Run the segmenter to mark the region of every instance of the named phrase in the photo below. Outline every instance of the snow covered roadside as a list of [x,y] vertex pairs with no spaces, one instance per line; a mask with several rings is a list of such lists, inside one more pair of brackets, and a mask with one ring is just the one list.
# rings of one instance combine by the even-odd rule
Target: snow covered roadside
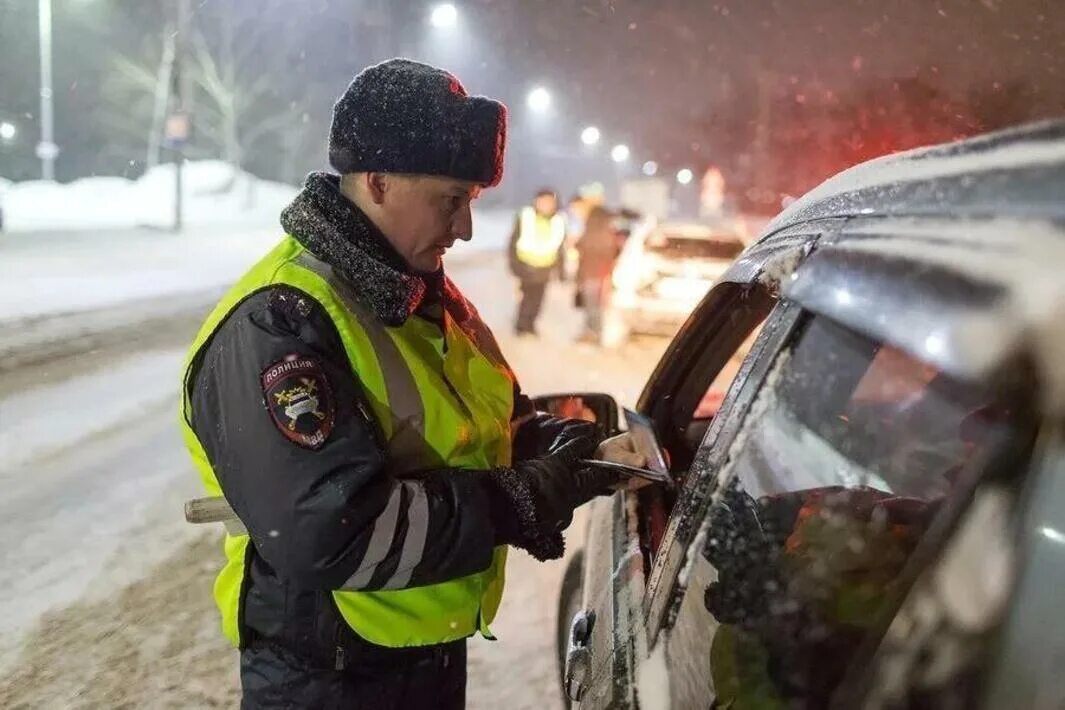
[[[214,291],[219,291],[239,277],[253,262],[274,246],[283,233],[276,220],[281,206],[274,206],[265,214],[246,222],[228,224],[221,222],[189,228],[181,234],[145,229],[94,228],[77,231],[15,232],[0,234],[0,339],[32,319],[111,308],[119,304]],[[447,260],[454,264],[487,251],[503,250],[509,237],[512,215],[506,210],[475,211],[475,236],[472,242],[457,242]],[[70,188],[50,186],[46,191]]]
[[[13,394],[0,400],[0,451],[4,452],[0,475],[0,483],[6,486],[11,483],[5,480],[10,472],[29,462],[62,448],[74,447],[85,440],[122,423],[137,418],[142,412],[175,399],[176,384],[180,379],[180,367],[184,352],[180,350],[165,350],[130,356],[100,371],[66,381]],[[77,406],[71,411],[71,403],[86,404],[84,412]]]
[[9,327],[20,322],[60,314],[86,312],[130,302],[220,289],[232,282],[250,265],[276,243],[280,228],[232,228],[212,227],[176,234],[143,230],[105,232],[49,233],[38,235],[8,234],[0,244],[0,326]]
[[[0,438],[0,483],[6,492],[0,505],[0,568],[19,572],[0,582],[0,605],[4,610],[0,631],[5,640],[27,628],[44,610],[76,600],[123,538],[122,533],[138,524],[139,516],[158,498],[160,490],[186,472],[187,461],[180,453],[173,415],[177,405],[176,392],[184,349],[172,347],[128,354],[120,349],[102,353],[100,357],[63,362],[59,368],[68,371],[65,379],[46,366],[19,370],[0,379]],[[144,453],[139,457],[122,452],[115,442],[128,439]],[[117,590],[130,576],[112,576]]]

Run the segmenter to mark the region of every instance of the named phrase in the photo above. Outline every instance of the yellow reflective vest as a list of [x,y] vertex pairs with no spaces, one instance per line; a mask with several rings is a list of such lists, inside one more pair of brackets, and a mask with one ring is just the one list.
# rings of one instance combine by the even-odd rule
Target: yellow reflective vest
[[547,268],[556,264],[566,235],[565,218],[560,214],[556,214],[551,217],[540,216],[533,207],[526,207],[521,210],[519,218],[519,235],[515,247],[518,260],[527,265],[538,268]]
[[[439,326],[414,314],[398,327],[387,327],[356,299],[348,285],[289,235],[234,285],[206,320],[195,340],[186,361],[181,423],[184,440],[209,496],[222,495],[220,484],[190,423],[191,409],[187,380],[190,365],[231,310],[253,292],[272,285],[286,284],[306,292],[323,306],[338,330],[347,355],[386,439],[392,475],[402,479],[405,473],[432,468],[484,469],[511,464],[510,423],[514,405],[514,375],[501,356],[488,328],[475,315],[460,328],[446,311],[443,337]],[[488,569],[468,576],[422,587],[382,591],[335,591],[331,594],[340,614],[358,635],[376,644],[391,647],[431,645],[467,637],[478,631],[487,637],[502,597],[506,546],[498,546]],[[225,564],[215,580],[214,597],[221,613],[224,635],[235,645],[240,646],[240,609],[247,571],[248,535],[225,536]]]

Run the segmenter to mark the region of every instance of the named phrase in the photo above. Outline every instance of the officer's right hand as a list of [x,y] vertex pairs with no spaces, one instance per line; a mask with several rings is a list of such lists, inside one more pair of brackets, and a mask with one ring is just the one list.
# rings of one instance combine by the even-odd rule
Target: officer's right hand
[[619,480],[619,474],[609,469],[587,467],[579,461],[591,456],[600,441],[594,427],[580,428],[573,426],[555,439],[544,456],[514,462],[512,466],[492,469],[484,480],[490,499],[496,544],[508,544],[523,548],[539,560],[556,559],[562,556],[564,548],[561,532],[571,522],[574,509],[597,495],[611,493],[610,488]]
[[620,477],[619,473],[611,469],[585,466],[579,463],[581,459],[588,458],[595,452],[598,442],[593,426],[585,436],[572,436],[545,456],[515,464],[515,472],[525,479],[532,493],[536,516],[541,527],[551,530],[562,530],[571,523],[573,510],[596,496],[609,494]]

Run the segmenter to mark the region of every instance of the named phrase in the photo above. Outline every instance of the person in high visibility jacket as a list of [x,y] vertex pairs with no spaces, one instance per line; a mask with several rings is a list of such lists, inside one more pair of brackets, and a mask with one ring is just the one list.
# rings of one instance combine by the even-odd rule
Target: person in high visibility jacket
[[462,708],[466,683],[465,639],[477,632],[491,639],[489,627],[501,602],[507,545],[522,547],[539,559],[559,558],[573,509],[616,484],[616,474],[580,465],[599,444],[594,425],[535,412],[478,312],[443,271],[442,257],[455,240],[472,238],[471,201],[502,178],[506,107],[485,97],[470,97],[454,75],[410,60],[390,60],[359,73],[334,107],[328,157],[337,174],[313,173],[280,218],[287,235],[237,282],[207,319],[191,348],[184,373],[181,424],[187,448],[209,494],[224,496],[247,531],[226,534],[225,563],[213,587],[225,636],[241,650],[242,707]]
[[522,208],[517,215],[509,246],[510,268],[520,283],[521,295],[516,317],[515,331],[518,336],[536,335],[536,322],[540,313],[548,284],[553,274],[562,275],[564,250],[567,233],[566,219],[559,211],[558,197],[554,191],[544,188],[537,193],[531,205]]

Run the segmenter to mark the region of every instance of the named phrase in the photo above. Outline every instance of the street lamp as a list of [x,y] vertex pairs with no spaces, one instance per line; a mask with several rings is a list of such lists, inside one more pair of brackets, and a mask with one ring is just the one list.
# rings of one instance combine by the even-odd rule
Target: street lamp
[[682,185],[687,185],[692,182],[694,175],[691,169],[683,168],[677,172],[676,177],[677,182]]
[[17,134],[17,126],[13,123],[8,121],[0,122],[0,141],[6,142],[10,142],[14,140]]
[[536,86],[528,94],[526,99],[528,107],[536,113],[544,113],[551,107],[552,99],[550,92],[545,88],[541,86]]
[[658,165],[654,160],[649,160],[644,163],[642,167],[642,171],[644,175],[648,177],[652,177],[656,175],[658,170]]
[[618,144],[613,147],[611,151],[611,158],[616,163],[622,163],[628,160],[630,156],[630,150],[628,146],[624,144]]
[[39,91],[41,124],[40,138],[36,152],[42,163],[42,180],[54,181],[54,163],[59,150],[54,141],[53,93],[52,84],[52,9],[51,0],[39,0],[38,10],[40,71],[40,87]]
[[594,126],[588,126],[582,131],[581,136],[582,143],[587,146],[594,146],[599,142],[601,135],[599,129]]
[[430,16],[430,21],[433,26],[440,29],[450,29],[456,25],[458,17],[458,12],[454,4],[448,3],[444,3],[434,7]]

